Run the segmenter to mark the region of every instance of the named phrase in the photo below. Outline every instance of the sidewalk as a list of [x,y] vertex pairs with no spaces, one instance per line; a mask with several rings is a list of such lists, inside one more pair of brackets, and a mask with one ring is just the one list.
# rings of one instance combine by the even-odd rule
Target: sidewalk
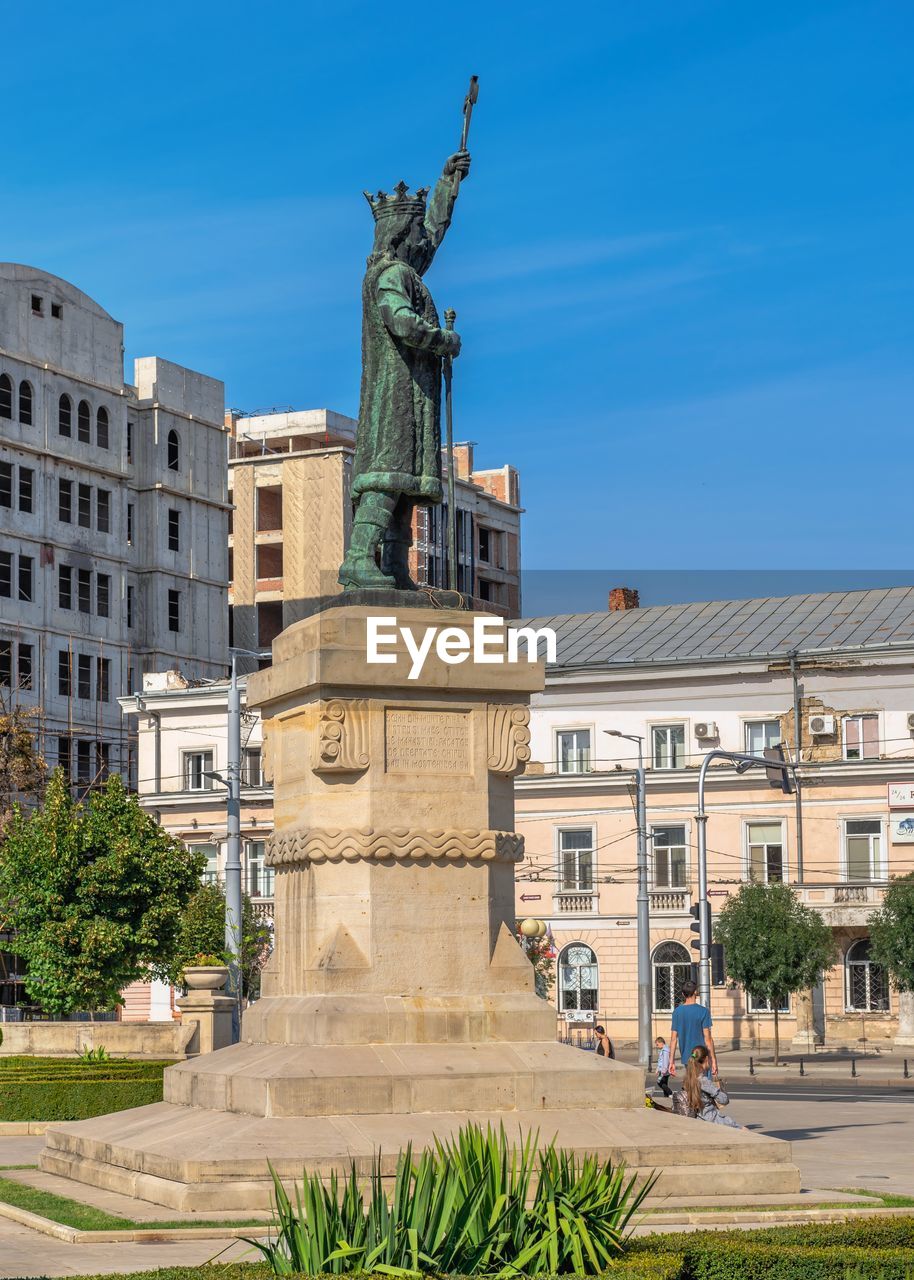
[[[865,1050],[853,1051],[837,1048],[820,1048],[816,1050],[801,1051],[788,1047],[781,1052],[779,1065],[775,1068],[772,1048],[766,1046],[760,1050],[719,1049],[717,1055],[720,1074],[728,1080],[756,1079],[768,1084],[787,1082],[794,1084],[801,1080],[817,1080],[830,1084],[892,1086],[909,1086],[914,1090],[914,1050],[876,1049],[873,1042],[868,1042]],[[637,1061],[637,1048],[624,1045],[617,1053],[619,1060],[634,1065]]]

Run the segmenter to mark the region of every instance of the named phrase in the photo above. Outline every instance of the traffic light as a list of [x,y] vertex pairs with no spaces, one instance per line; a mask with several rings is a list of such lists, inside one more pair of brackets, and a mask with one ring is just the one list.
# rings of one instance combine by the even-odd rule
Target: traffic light
[[[690,914],[692,921],[689,927],[691,932],[696,935],[690,942],[690,947],[696,951],[700,951],[701,923],[701,911],[702,905],[699,901],[690,906]],[[711,935],[711,921],[710,902],[704,901],[704,908],[708,924],[707,935],[709,942]]]
[[[765,769],[770,787],[782,790],[786,794],[793,794],[794,790],[793,776],[790,770],[772,765]],[[786,761],[783,744],[764,748],[763,753],[765,759],[782,764]]]

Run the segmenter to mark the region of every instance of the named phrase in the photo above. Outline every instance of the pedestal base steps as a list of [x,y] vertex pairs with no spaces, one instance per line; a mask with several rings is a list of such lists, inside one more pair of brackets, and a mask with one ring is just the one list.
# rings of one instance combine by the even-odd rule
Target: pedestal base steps
[[348,1172],[351,1158],[365,1174],[375,1152],[381,1151],[383,1173],[392,1178],[399,1151],[410,1141],[417,1150],[450,1135],[466,1123],[504,1125],[509,1136],[520,1141],[531,1131],[564,1147],[610,1159],[643,1176],[661,1171],[652,1198],[724,1195],[754,1196],[799,1191],[801,1177],[790,1159],[790,1144],[748,1133],[643,1109],[576,1109],[560,1111],[390,1113],[303,1117],[267,1117],[235,1114],[161,1103],[91,1120],[57,1125],[48,1132],[41,1169],[184,1211],[268,1209],[271,1205],[272,1188],[267,1161],[289,1187],[302,1176],[303,1168],[326,1175]]

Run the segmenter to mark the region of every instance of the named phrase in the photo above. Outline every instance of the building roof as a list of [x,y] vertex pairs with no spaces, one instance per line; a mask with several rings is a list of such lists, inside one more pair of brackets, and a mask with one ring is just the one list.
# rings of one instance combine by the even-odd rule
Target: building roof
[[524,620],[516,625],[553,628],[557,636],[555,668],[666,664],[785,656],[794,651],[803,655],[914,646],[914,586],[894,588],[655,606],[621,611],[562,615]]

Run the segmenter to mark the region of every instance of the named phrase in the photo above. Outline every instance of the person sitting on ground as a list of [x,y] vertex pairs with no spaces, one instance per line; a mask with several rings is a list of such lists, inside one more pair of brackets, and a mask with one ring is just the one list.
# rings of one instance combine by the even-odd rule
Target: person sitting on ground
[[670,1066],[670,1050],[662,1036],[657,1036],[655,1043],[658,1054],[656,1069],[657,1084],[665,1097],[670,1097],[672,1092],[669,1086]]
[[614,1059],[615,1055],[614,1046],[603,1025],[596,1025],[594,1030],[597,1038],[597,1042],[595,1051],[598,1056],[604,1056],[610,1059]]
[[710,1122],[738,1129],[743,1128],[730,1117],[723,1115],[719,1108],[729,1104],[729,1096],[722,1087],[718,1075],[710,1079],[707,1074],[710,1055],[705,1045],[694,1048],[687,1065],[681,1097],[686,1105],[685,1114]]

